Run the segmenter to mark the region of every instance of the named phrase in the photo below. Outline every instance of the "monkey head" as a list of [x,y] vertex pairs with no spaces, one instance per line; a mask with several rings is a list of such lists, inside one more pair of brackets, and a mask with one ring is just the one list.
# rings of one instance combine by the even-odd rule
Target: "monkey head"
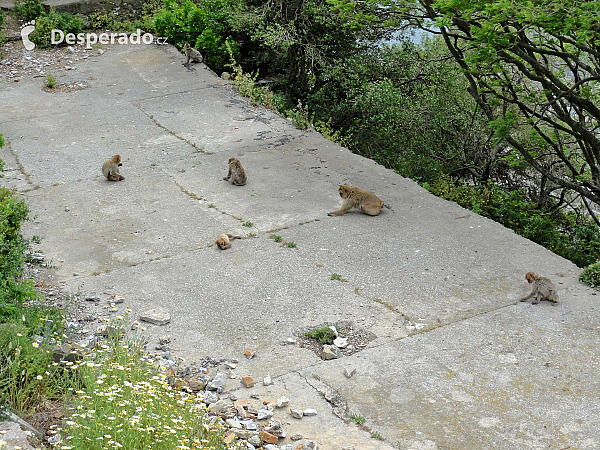
[[350,186],[346,185],[341,185],[339,188],[339,193],[340,197],[345,198],[349,195],[348,194]]
[[526,280],[531,284],[532,283],[539,278],[538,275],[532,272],[528,272],[525,276]]

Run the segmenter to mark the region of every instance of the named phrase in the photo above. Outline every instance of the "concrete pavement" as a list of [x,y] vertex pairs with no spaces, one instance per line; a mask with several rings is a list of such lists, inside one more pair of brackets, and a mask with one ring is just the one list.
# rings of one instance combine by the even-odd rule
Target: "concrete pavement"
[[[54,276],[70,290],[123,294],[134,315],[156,306],[168,309],[174,318],[169,326],[148,328],[154,337],[170,335],[174,352],[189,361],[206,356],[240,358],[239,373],[261,380],[268,372],[276,384],[255,389],[268,396],[286,395],[298,408],[316,407],[320,415],[296,421],[285,415],[289,436],[298,430],[327,449],[361,449],[600,448],[600,382],[599,371],[600,315],[594,290],[578,282],[579,268],[494,222],[435,197],[414,183],[311,132],[299,130],[280,117],[239,97],[229,84],[198,64],[191,72],[181,66],[181,56],[170,46],[113,46],[100,58],[79,63],[76,70],[59,73],[58,82],[86,81],[90,88],[76,92],[51,94],[43,92],[40,77],[0,85],[0,130],[10,142],[0,153],[8,169],[0,183],[22,191],[36,218],[24,228],[28,236],[41,235],[41,249],[52,262]],[[322,361],[310,350],[281,343],[305,327],[348,320],[376,335],[366,349],[335,361]],[[354,211],[338,218],[325,215],[339,206],[338,184],[353,184],[375,192],[387,205],[377,218]],[[531,269],[558,282],[561,305],[514,303],[527,290],[524,274]],[[110,183],[101,177],[101,163],[116,152],[122,155],[124,182]],[[239,188],[223,181],[231,155],[240,158],[248,173],[248,185]],[[224,253],[211,244],[220,232],[233,232],[245,236]],[[331,403],[344,405],[345,414],[361,415],[370,431],[365,431],[333,414]],[[232,379],[226,387],[241,398],[249,392]],[[273,233],[298,246],[291,249],[269,238]],[[247,347],[257,350],[257,358],[247,361],[242,354]],[[351,380],[342,374],[346,365],[358,368]],[[372,440],[370,432],[380,432],[385,441]],[[332,273],[339,273],[347,282],[331,280]]]

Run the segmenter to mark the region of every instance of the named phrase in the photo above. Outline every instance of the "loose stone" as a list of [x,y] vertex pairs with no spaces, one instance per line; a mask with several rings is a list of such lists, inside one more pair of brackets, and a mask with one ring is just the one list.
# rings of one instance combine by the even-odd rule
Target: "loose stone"
[[354,367],[345,367],[344,370],[344,374],[347,378],[351,378],[356,372],[356,368]]
[[242,386],[243,384],[246,388],[250,388],[254,386],[254,382],[251,376],[246,376],[241,379]]
[[169,313],[165,310],[161,308],[155,308],[157,309],[148,310],[141,314],[140,319],[142,321],[161,326],[167,324],[171,321],[171,317]]

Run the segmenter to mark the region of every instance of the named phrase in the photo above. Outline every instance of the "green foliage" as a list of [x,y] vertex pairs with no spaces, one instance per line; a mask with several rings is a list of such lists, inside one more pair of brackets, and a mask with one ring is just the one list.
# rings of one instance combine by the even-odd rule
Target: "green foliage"
[[296,248],[297,246],[298,245],[294,242],[287,242],[286,246],[289,248]]
[[[0,11],[0,47],[4,46],[6,36],[5,27],[6,23],[5,18],[6,20],[6,13]],[[0,58],[2,57],[2,53],[0,50]],[[1,140],[1,136],[0,134],[0,138]]]
[[331,280],[340,280],[342,279],[341,275],[340,275],[336,273],[335,273],[331,275]]
[[72,401],[71,415],[65,422],[65,430],[59,430],[63,436],[69,436],[68,447],[88,450],[112,448],[171,450],[177,448],[190,448],[224,450],[229,447],[223,442],[222,426],[209,423],[200,397],[174,386],[165,371],[153,366],[152,359],[144,356],[142,345],[119,341],[114,337],[108,344],[96,349],[93,355],[87,355],[79,365],[78,371],[82,384]]
[[580,267],[588,265],[600,258],[600,231],[594,223],[588,220],[578,219],[574,214],[555,211],[550,213],[536,208],[535,204],[526,200],[523,190],[514,190],[507,193],[491,182],[482,187],[462,185],[444,175],[431,185],[423,185],[434,194],[492,219],[512,229],[519,234],[570,260]]
[[[4,139],[2,134],[0,134],[0,147],[1,149],[4,145]],[[4,162],[1,158],[0,160],[0,171],[1,173],[4,169]]]
[[[20,232],[21,223],[27,218],[28,210],[26,204],[7,189],[0,187],[0,404],[7,404],[18,411],[25,412],[34,407],[46,398],[55,398],[62,395],[63,386],[62,371],[48,366],[52,361],[52,354],[47,351],[51,339],[62,333],[63,326],[62,313],[57,310],[43,306],[40,302],[32,280],[18,280],[22,273],[27,245]],[[41,340],[33,336],[43,336]]]
[[254,74],[245,72],[240,65],[237,64],[233,50],[226,45],[231,63],[227,65],[233,70],[232,82],[242,96],[249,98],[255,104],[260,104],[271,110],[275,110],[281,112],[283,111],[284,100],[282,95],[275,94],[267,88],[257,85],[258,71]]
[[303,106],[301,102],[299,102],[296,108],[289,110],[285,112],[286,117],[291,118],[294,125],[300,129],[304,130],[309,128],[312,124],[308,107],[308,105]]
[[26,220],[29,210],[27,206],[23,201],[18,199],[12,192],[5,188],[0,188],[0,290],[6,287],[8,283],[21,275],[25,258],[24,253],[27,248],[27,244],[20,234],[21,223]]
[[[453,62],[443,58],[444,50],[437,41],[430,41],[422,49],[409,42],[358,53],[328,70],[324,75],[327,81],[307,97],[307,103],[314,116],[315,122],[327,122],[329,130],[334,130],[336,141],[346,144],[354,151],[396,170],[401,175],[423,182],[432,181],[444,173],[468,172],[464,161],[472,161],[471,155],[489,148],[489,130],[485,119],[477,110],[476,104],[466,90],[466,84],[459,69]],[[484,163],[486,158],[478,158]]]
[[44,5],[38,0],[14,0],[14,6],[11,10],[11,14],[13,14],[15,18],[20,19],[26,22],[36,19],[42,15],[46,12]]
[[600,261],[598,261],[585,268],[580,275],[579,280],[593,287],[600,287]]
[[125,32],[136,32],[136,27],[131,22],[127,21],[123,22],[116,16],[114,12],[100,11],[89,15],[89,24],[91,29],[102,31],[108,30],[116,32],[118,31]]
[[309,332],[305,332],[305,336],[316,340],[322,344],[328,344],[328,345],[332,344],[336,337],[335,333],[330,327],[324,326],[326,327],[319,328]]
[[274,239],[275,242],[282,242],[283,239],[282,236],[276,235],[271,235],[271,238]]
[[63,373],[63,367],[58,364],[53,364],[53,356],[51,351],[47,351],[50,345],[51,335],[40,340],[31,336],[31,327],[17,323],[1,323],[0,328],[0,404],[6,404],[20,412],[25,413],[31,412],[38,405],[48,399],[60,398],[64,395],[66,388],[73,385],[70,376]]
[[50,89],[54,88],[56,84],[56,80],[55,76],[51,73],[49,72],[44,79],[44,83],[46,87]]
[[35,26],[35,30],[30,36],[30,40],[41,48],[50,47],[51,45],[51,30],[54,29],[62,30],[66,36],[67,33],[79,34],[83,30],[84,22],[80,17],[64,12],[56,12],[52,9],[47,13],[37,18]]
[[170,43],[181,49],[185,43],[189,43],[202,53],[205,62],[217,68],[222,69],[227,65],[230,60],[228,48],[232,52],[235,58],[239,58],[240,52],[233,21],[238,10],[238,3],[234,0],[203,0],[197,4],[189,0],[184,0],[181,4],[174,0],[165,0],[164,7],[154,18],[154,29],[157,34],[168,38]]
[[363,425],[366,421],[366,419],[362,416],[355,414],[350,414],[349,419],[350,417],[350,420],[358,425]]
[[243,223],[242,226],[246,227],[250,227],[249,228],[254,226],[252,222],[248,221],[247,221]]

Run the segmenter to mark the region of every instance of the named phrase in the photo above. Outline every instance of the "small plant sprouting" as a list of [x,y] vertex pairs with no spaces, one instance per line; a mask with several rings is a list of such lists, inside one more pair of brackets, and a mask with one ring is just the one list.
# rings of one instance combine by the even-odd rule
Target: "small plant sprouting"
[[293,242],[289,242],[286,244],[288,248],[293,248],[297,247],[297,244]]
[[49,89],[53,89],[56,85],[56,80],[55,76],[51,73],[49,72],[44,79],[44,83],[47,88]]
[[383,438],[380,433],[381,432],[376,431],[371,433],[371,438],[376,439],[382,441],[383,439]]
[[282,236],[276,235],[271,235],[270,237],[276,242],[282,242]]
[[332,344],[336,337],[335,333],[330,327],[324,326],[326,327],[319,328],[305,333],[305,336],[310,338],[315,339],[322,344]]
[[363,417],[359,415],[355,414],[350,414],[350,417],[349,415],[350,420],[358,425],[363,425],[366,421],[367,420]]
[[335,280],[343,282],[347,282],[348,280],[346,278],[342,278],[340,274],[335,273],[331,275],[331,280]]
[[39,235],[33,235],[31,239],[32,242],[36,244],[41,244],[41,239]]
[[242,226],[246,227],[250,227],[249,228],[254,226],[252,222],[248,221],[247,221],[243,223]]
[[212,203],[211,202],[208,206],[208,208],[216,208],[216,205]]

